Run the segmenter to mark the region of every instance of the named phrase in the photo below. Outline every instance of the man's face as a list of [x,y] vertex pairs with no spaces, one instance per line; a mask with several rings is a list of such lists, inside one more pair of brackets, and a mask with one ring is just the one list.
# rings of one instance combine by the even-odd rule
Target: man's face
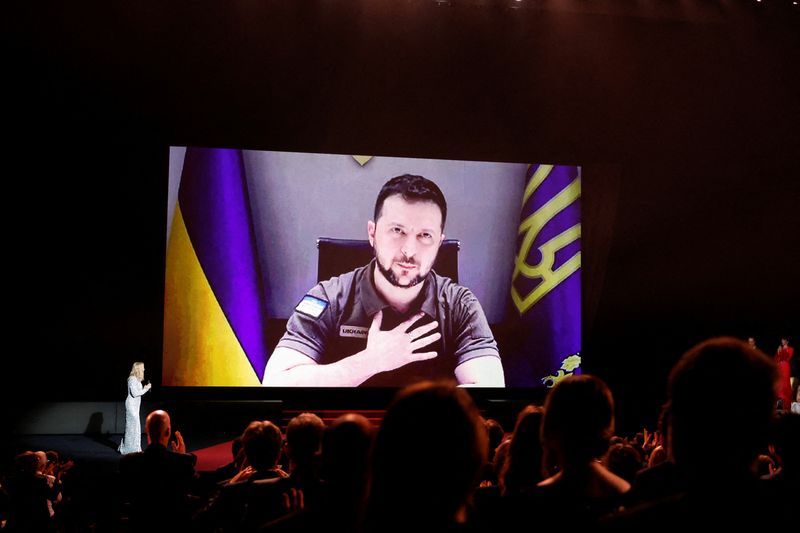
[[378,221],[368,221],[368,231],[370,243],[373,247],[380,271],[392,285],[406,288],[413,287],[423,280],[430,271],[444,237],[441,226],[442,216],[440,208],[434,203],[430,201],[407,202],[399,194],[385,199]]

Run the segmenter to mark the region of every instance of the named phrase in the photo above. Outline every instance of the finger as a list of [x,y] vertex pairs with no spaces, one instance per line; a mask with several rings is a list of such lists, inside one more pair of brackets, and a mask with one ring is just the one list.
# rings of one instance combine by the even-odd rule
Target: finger
[[413,341],[410,345],[411,350],[414,351],[418,349],[429,345],[435,342],[441,338],[441,334],[437,332],[431,335]]
[[382,310],[379,310],[375,315],[372,320],[372,322],[370,328],[370,332],[375,331],[379,331],[381,326],[382,320]]
[[419,312],[412,316],[408,319],[397,326],[394,330],[399,330],[404,332],[408,330],[414,323],[422,317],[425,316],[425,312]]
[[438,324],[437,320],[432,322],[428,323],[409,331],[408,334],[412,336],[412,338],[416,339],[437,328]]
[[281,494],[282,500],[282,507],[284,511],[290,511],[291,509],[291,505],[289,495],[289,494],[285,492]]
[[438,352],[434,351],[430,351],[432,352],[428,352],[416,353],[412,354],[410,358],[412,362],[418,361],[422,361],[432,359],[438,356]]
[[299,509],[303,509],[304,507],[304,493],[302,489],[298,489],[297,492],[297,504],[296,508]]

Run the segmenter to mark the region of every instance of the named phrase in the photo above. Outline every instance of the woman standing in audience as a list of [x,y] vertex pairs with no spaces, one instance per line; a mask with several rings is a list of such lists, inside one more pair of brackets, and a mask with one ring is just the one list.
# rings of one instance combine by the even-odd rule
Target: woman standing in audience
[[776,351],[775,360],[777,364],[779,373],[778,393],[778,397],[782,404],[782,409],[788,410],[792,401],[791,368],[791,360],[794,354],[794,349],[788,345],[788,337],[782,337],[780,345]]
[[143,385],[145,367],[143,362],[135,362],[132,366],[131,371],[127,380],[127,397],[125,401],[126,420],[125,427],[125,433],[118,450],[122,455],[142,451],[141,446],[141,431],[140,414],[141,396],[150,390],[152,386],[150,383]]

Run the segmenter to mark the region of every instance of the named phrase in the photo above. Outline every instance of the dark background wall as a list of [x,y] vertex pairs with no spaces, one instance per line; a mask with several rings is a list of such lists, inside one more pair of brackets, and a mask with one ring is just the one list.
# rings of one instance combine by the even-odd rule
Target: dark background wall
[[3,395],[11,384],[21,387],[23,399],[118,400],[131,362],[142,358],[156,374],[160,358],[167,154],[169,144],[462,159],[578,163],[584,165],[585,368],[606,378],[618,399],[622,426],[655,419],[669,368],[686,348],[711,335],[753,336],[772,354],[783,331],[798,336],[798,203],[800,199],[800,12],[787,1],[622,2],[614,1],[294,1],[133,3],[129,2],[23,3],[2,23],[4,128],[11,139],[4,157],[4,208],[7,276]]

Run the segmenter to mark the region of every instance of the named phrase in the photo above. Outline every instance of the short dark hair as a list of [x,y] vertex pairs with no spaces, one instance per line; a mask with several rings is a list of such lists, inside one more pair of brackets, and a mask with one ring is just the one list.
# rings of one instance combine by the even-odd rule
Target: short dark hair
[[294,460],[301,456],[305,458],[312,457],[318,452],[320,447],[325,425],[323,421],[320,417],[312,413],[306,412],[293,417],[289,422],[286,429],[286,441],[290,451],[290,455]]
[[251,465],[257,470],[263,471],[274,467],[277,463],[280,457],[282,441],[282,435],[280,430],[275,424],[270,421],[252,421],[246,428],[241,436],[242,444],[245,454]]
[[380,191],[376,200],[374,212],[374,221],[377,221],[381,214],[383,205],[386,198],[396,195],[401,195],[403,199],[410,202],[421,201],[429,201],[435,203],[440,209],[442,216],[442,229],[444,228],[447,214],[447,206],[445,198],[439,187],[432,181],[422,176],[416,175],[405,174],[393,178],[386,182]]

